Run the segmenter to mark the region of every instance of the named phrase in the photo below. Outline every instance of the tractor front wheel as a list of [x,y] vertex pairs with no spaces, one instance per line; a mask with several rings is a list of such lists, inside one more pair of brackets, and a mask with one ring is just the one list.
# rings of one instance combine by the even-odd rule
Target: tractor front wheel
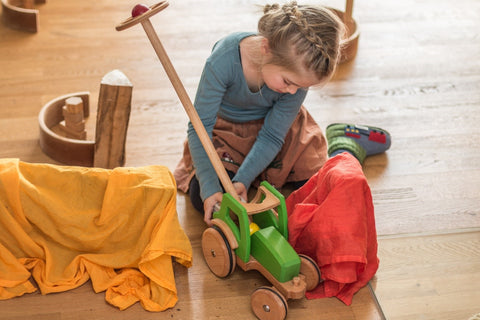
[[251,298],[251,306],[254,313],[258,319],[263,320],[282,320],[286,319],[288,310],[288,305],[286,300],[284,296],[274,288],[264,286],[257,289],[252,293]]

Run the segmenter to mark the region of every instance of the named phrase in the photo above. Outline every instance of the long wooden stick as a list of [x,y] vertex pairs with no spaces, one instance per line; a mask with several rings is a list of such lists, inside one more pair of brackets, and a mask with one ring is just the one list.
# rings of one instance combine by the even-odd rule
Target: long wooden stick
[[164,0],[150,7],[149,10],[138,16],[130,17],[120,24],[116,26],[116,30],[119,31],[129,28],[139,23],[141,23],[148,37],[172,84],[204,148],[210,161],[216,172],[226,192],[233,196],[235,199],[240,200],[238,195],[221,161],[205,128],[184,87],[165,50],[149,19],[152,16],[166,8],[168,5],[168,1]]
[[213,145],[213,143],[205,129],[205,128],[184,87],[169,58],[154,29],[149,19],[144,19],[141,23],[171,82],[198,136],[226,192],[239,200],[238,195]]

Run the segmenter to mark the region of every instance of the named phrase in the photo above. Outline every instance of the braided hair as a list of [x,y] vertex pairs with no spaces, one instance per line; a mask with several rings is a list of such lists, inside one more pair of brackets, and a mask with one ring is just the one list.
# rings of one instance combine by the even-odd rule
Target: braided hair
[[339,17],[330,10],[321,6],[298,5],[296,1],[292,1],[281,6],[277,4],[264,6],[264,13],[258,23],[258,33],[268,40],[273,58],[269,63],[284,67],[293,71],[297,71],[298,61],[302,61],[304,69],[315,72],[319,80],[328,79],[333,73],[339,60],[341,47],[341,40],[346,29]]

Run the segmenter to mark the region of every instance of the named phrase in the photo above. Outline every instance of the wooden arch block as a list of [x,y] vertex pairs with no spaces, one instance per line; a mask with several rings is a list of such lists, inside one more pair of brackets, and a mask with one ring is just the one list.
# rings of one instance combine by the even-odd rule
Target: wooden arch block
[[62,113],[66,100],[72,97],[79,97],[83,103],[83,113],[87,118],[89,114],[89,92],[78,92],[76,93],[68,94],[54,99],[44,105],[39,114],[39,119],[40,135],[39,140],[40,146],[44,153],[55,160],[65,164],[91,167],[93,165],[94,147],[94,141],[71,139],[60,135],[54,132],[52,128],[60,123],[64,117]]
[[2,6],[2,20],[4,24],[10,28],[28,32],[36,33],[38,31],[39,19],[39,10],[33,9],[34,5],[46,3],[46,0],[1,0]]

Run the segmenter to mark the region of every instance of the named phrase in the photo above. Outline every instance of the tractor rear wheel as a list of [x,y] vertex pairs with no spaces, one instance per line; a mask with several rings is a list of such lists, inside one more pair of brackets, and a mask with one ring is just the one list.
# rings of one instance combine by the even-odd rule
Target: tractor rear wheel
[[321,280],[321,275],[320,270],[316,262],[311,258],[305,255],[301,254],[299,256],[301,260],[300,273],[305,276],[306,286],[306,291],[310,291],[317,287]]

